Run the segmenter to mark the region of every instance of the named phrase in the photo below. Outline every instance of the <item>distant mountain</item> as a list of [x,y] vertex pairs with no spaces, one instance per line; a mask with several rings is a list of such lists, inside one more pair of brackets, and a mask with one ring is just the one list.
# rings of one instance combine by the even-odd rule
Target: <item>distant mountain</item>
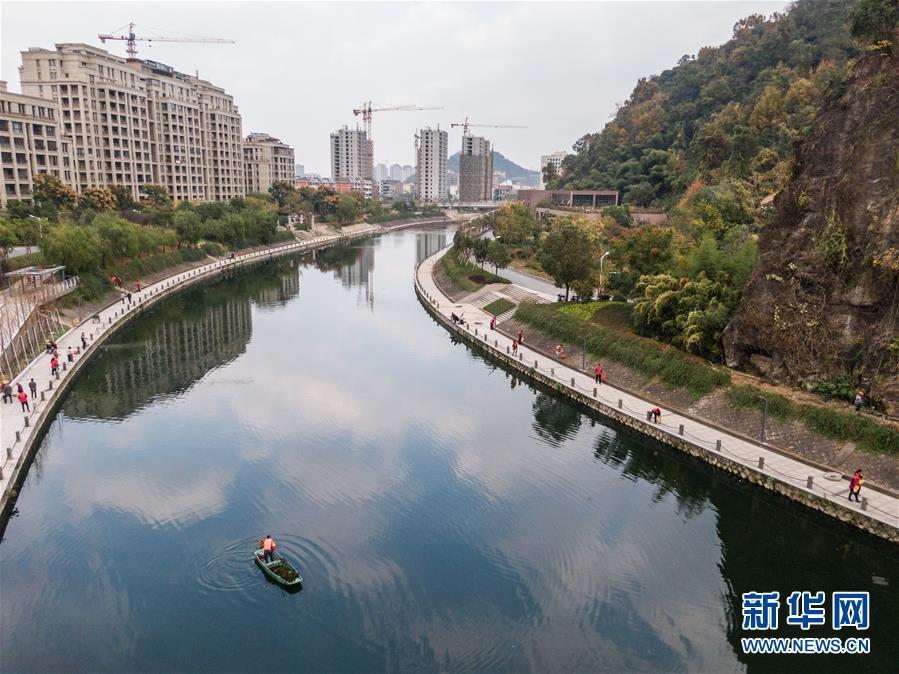
[[[527,184],[537,184],[539,181],[539,172],[527,169],[508,159],[499,152],[494,151],[493,156],[493,165],[494,171],[503,171],[509,179]],[[447,166],[449,170],[459,172],[459,162],[460,152],[457,152],[448,158]]]

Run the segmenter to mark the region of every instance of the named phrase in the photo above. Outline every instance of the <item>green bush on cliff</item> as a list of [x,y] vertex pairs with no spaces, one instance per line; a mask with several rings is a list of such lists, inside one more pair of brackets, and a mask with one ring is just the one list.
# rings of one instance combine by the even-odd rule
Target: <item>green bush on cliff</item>
[[587,337],[587,348],[590,353],[602,358],[608,358],[634,369],[649,379],[656,377],[668,386],[685,388],[697,399],[717,388],[730,383],[730,376],[728,372],[671,349],[662,346],[652,340],[639,337],[623,338],[619,331],[592,323],[570,314],[559,311],[559,305],[521,304],[514,317],[554,338],[573,345],[581,344],[581,335]]

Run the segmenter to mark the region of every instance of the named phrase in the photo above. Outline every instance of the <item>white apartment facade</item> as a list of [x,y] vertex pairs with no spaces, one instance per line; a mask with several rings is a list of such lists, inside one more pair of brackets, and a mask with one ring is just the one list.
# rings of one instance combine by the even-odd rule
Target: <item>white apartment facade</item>
[[57,177],[67,184],[71,179],[71,169],[68,163],[68,141],[63,139],[55,105],[44,99],[8,92],[6,82],[0,80],[0,166],[2,170],[3,183],[0,189],[0,209],[5,210],[9,201],[30,201],[32,197],[33,179],[37,175],[46,173]]
[[424,202],[436,202],[448,200],[447,168],[448,146],[448,133],[443,130],[426,127],[420,131],[419,141],[416,148],[417,172],[417,198]]
[[556,173],[557,174],[561,174],[561,166],[562,162],[569,153],[562,151],[556,151],[549,155],[545,155],[541,156],[540,171],[540,189],[546,189],[546,187],[543,176],[543,169],[548,165],[552,165]]
[[71,137],[71,186],[80,192],[89,187],[113,185],[128,187],[136,200],[143,185],[162,184],[174,199],[195,201],[226,200],[245,194],[242,142],[241,117],[232,97],[218,86],[152,61],[123,59],[91,45],[61,42],[52,49],[32,48],[22,53],[20,76],[23,93],[55,102],[63,136]]
[[365,132],[359,129],[350,129],[346,126],[330,134],[331,176],[332,180],[337,181],[372,180],[371,171],[372,166],[370,153],[371,146]]
[[251,133],[245,138],[243,146],[243,161],[245,176],[245,187],[247,194],[267,192],[275,181],[285,181],[293,184],[295,167],[295,157],[293,148],[268,134],[262,133]]

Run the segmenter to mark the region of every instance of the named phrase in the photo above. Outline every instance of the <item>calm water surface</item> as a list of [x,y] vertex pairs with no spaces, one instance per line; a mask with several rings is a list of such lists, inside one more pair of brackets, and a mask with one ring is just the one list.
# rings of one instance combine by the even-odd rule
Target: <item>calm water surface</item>
[[[415,300],[410,276],[414,263],[447,240],[444,232],[400,233],[305,258],[284,259],[186,293],[142,318],[117,337],[71,390],[38,453],[0,548],[0,670],[70,672],[302,672],[889,671],[899,659],[899,559],[894,549],[735,481],[532,388],[460,344],[428,317]],[[873,655],[825,659],[818,657],[741,656],[740,593],[753,590],[871,590]],[[250,560],[255,540],[273,533],[285,555],[298,563],[307,582],[293,595],[268,582]]]

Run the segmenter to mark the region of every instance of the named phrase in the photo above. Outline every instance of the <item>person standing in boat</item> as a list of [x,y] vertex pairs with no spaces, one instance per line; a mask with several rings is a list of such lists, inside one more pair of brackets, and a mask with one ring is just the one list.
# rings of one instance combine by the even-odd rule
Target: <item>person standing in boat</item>
[[274,561],[274,552],[277,546],[272,536],[269,533],[261,542],[261,546],[263,550],[263,561],[267,563]]

